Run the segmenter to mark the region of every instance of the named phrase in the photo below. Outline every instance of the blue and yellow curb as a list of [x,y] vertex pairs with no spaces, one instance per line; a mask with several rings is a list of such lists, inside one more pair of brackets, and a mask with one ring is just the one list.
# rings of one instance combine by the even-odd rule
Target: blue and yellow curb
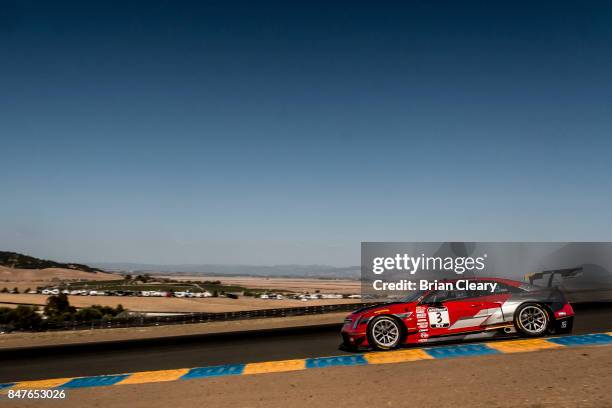
[[349,355],[251,363],[152,371],[112,375],[105,375],[86,377],[66,378],[0,383],[0,393],[5,394],[10,389],[43,389],[56,388],[67,389],[174,381],[213,377],[231,376],[293,371],[333,367],[397,363],[424,360],[513,353],[581,346],[604,345],[612,344],[612,332],[606,333],[556,337],[543,339],[524,339],[434,347],[400,349],[400,350]]

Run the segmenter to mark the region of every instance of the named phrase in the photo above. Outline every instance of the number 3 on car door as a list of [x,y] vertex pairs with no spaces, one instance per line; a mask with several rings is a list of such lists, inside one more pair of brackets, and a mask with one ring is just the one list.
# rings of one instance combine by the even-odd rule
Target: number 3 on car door
[[431,328],[446,328],[450,326],[450,322],[448,310],[446,307],[428,307],[428,317],[429,323]]

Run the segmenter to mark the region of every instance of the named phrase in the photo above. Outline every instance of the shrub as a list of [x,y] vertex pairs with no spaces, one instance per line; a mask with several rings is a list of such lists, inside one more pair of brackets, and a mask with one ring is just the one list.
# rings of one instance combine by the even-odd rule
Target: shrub
[[12,314],[13,309],[5,307],[0,307],[0,324],[8,324],[10,320],[11,312]]
[[88,321],[97,320],[102,318],[102,314],[97,308],[89,307],[88,308],[84,308],[77,311],[75,315],[75,319],[78,321]]
[[40,328],[42,323],[42,318],[37,312],[37,308],[33,307],[19,305],[16,309],[4,308],[0,308],[0,324],[8,326],[13,329],[20,330],[36,330]]
[[83,322],[102,319],[108,320],[116,317],[120,315],[125,318],[129,316],[126,310],[122,305],[118,305],[115,309],[109,306],[93,305],[92,306],[78,310],[75,315],[75,320]]

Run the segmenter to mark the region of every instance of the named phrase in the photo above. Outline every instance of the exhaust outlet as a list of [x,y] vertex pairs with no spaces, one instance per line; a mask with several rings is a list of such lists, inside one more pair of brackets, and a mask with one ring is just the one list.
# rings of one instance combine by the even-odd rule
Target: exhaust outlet
[[512,333],[514,331],[512,327],[506,327],[502,330],[504,330],[504,332],[508,334],[508,333]]

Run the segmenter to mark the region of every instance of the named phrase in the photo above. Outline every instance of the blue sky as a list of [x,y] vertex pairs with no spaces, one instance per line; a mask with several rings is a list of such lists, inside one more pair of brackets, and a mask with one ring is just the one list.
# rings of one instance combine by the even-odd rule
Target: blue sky
[[612,240],[612,163],[612,5],[608,2],[384,2],[268,2],[50,2],[0,1],[0,184],[0,248],[60,260],[165,263],[323,264],[358,265],[360,241],[499,240]]

